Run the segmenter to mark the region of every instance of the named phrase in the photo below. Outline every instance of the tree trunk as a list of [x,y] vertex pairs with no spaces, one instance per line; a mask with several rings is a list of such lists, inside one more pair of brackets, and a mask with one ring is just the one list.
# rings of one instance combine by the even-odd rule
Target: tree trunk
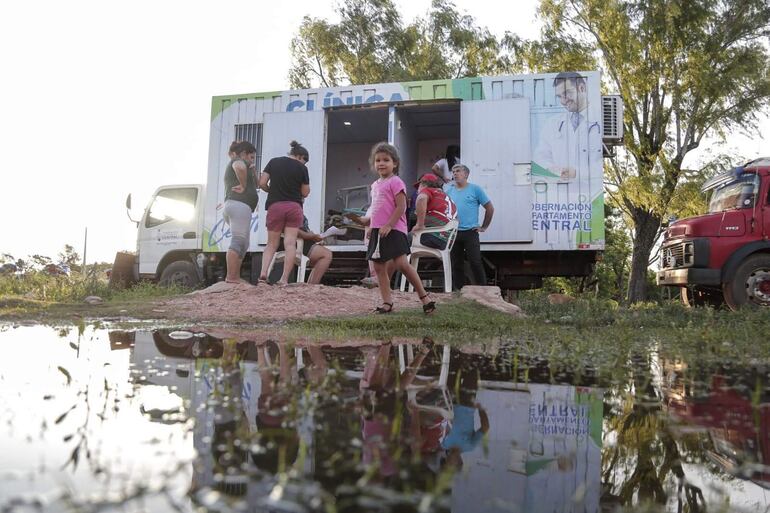
[[628,285],[628,303],[634,303],[646,300],[647,296],[647,275],[649,260],[660,226],[661,220],[655,216],[646,211],[635,209],[632,213],[635,226],[631,266]]

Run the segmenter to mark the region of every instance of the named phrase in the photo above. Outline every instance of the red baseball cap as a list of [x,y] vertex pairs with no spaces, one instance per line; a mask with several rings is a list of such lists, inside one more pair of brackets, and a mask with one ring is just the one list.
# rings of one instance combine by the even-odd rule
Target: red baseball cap
[[439,177],[432,173],[426,173],[421,176],[419,180],[414,183],[414,187],[418,187],[423,181],[438,182],[443,182],[443,180],[439,179]]

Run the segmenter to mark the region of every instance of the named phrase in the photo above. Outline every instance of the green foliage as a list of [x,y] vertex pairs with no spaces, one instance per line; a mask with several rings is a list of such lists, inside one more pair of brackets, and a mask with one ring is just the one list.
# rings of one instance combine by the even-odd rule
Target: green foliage
[[605,248],[601,261],[597,262],[593,274],[585,278],[550,277],[544,280],[544,289],[546,293],[564,293],[574,297],[585,295],[593,296],[599,299],[611,299],[620,303],[625,297],[626,283],[630,268],[631,240],[619,211],[606,204],[604,210],[605,222]]
[[80,256],[74,249],[74,247],[68,244],[65,244],[64,248],[58,255],[59,262],[63,263],[68,265],[72,271],[80,271],[81,267],[82,260]]
[[500,42],[485,28],[478,27],[471,16],[459,13],[451,2],[446,0],[433,0],[427,16],[405,25],[391,0],[345,0],[340,9],[340,22],[336,24],[320,19],[305,17],[291,45],[291,49],[294,63],[289,73],[290,87],[303,88],[319,86],[330,87],[346,84],[359,84],[447,78],[490,74],[503,69],[503,62],[499,57]]
[[[53,275],[45,272],[45,266],[53,262],[52,258],[42,255],[31,255],[26,262],[6,253],[0,256],[0,264],[15,263],[19,269],[18,273],[0,274],[0,296],[3,300],[3,305],[27,301],[31,302],[38,301],[53,303],[66,303],[79,302],[89,296],[98,296],[105,300],[127,301],[139,299],[151,299],[172,296],[188,291],[180,286],[164,287],[148,282],[141,282],[126,290],[109,288],[105,270],[112,266],[107,263],[88,264],[86,272],[82,272],[79,265],[68,275]],[[61,262],[74,267],[73,263],[81,260],[71,245],[65,245],[64,250],[58,255]],[[19,262],[24,262],[20,267]]]
[[147,282],[141,282],[127,289],[117,289],[109,288],[106,277],[101,277],[94,273],[83,275],[79,273],[74,273],[70,276],[53,276],[40,271],[30,271],[20,275],[0,275],[0,297],[5,298],[20,297],[30,300],[61,303],[81,302],[87,296],[98,296],[105,300],[126,301],[141,299],[152,299],[172,296],[188,292],[185,288],[177,286],[163,287],[155,283]]
[[534,72],[544,73],[549,72],[560,72],[570,70],[589,70],[597,68],[597,64],[593,51],[593,47],[568,34],[557,36],[551,32],[555,29],[547,27],[547,31],[540,40],[525,40],[515,34],[507,32],[501,42],[501,48],[504,53],[502,58],[505,71],[511,73]]
[[21,275],[0,275],[0,296],[4,297],[13,296],[22,296],[29,299],[54,302],[65,302],[80,301],[85,297],[93,295],[105,298],[110,294],[106,281],[99,279],[94,276],[84,276],[78,273],[69,276],[49,275],[42,271],[31,270]]

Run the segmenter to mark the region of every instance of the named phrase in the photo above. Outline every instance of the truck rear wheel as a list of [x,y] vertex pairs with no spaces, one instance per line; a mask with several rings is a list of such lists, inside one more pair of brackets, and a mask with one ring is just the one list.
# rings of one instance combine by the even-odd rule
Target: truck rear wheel
[[188,261],[176,261],[168,265],[161,274],[159,282],[160,286],[167,286],[176,285],[191,288],[196,287],[200,282],[197,271],[193,263]]
[[736,310],[745,305],[770,307],[770,254],[758,254],[749,257],[738,266],[732,281],[723,285],[725,300],[731,309]]
[[716,308],[721,307],[724,303],[724,295],[720,290],[697,287],[681,287],[681,298],[684,305],[688,307],[699,307],[710,306]]

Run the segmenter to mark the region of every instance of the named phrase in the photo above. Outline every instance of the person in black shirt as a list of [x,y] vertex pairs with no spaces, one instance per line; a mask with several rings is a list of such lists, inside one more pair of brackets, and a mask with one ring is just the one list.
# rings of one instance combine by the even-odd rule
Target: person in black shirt
[[226,169],[224,179],[225,199],[223,217],[229,225],[232,236],[229,249],[226,254],[226,260],[227,274],[225,279],[226,283],[239,283],[243,281],[240,277],[240,272],[242,261],[249,247],[252,212],[256,209],[258,199],[253,165],[256,155],[256,148],[250,143],[246,141],[232,143],[229,153],[237,155],[229,163]]
[[266,225],[268,233],[268,241],[263,256],[259,281],[267,284],[267,270],[279,244],[282,234],[284,239],[285,253],[283,274],[277,284],[286,285],[295,264],[296,250],[296,241],[299,229],[303,223],[302,203],[310,191],[308,170],[306,165],[309,160],[309,151],[295,141],[290,142],[291,149],[288,156],[272,158],[265,167],[259,181],[260,188],[268,193],[266,204]]

